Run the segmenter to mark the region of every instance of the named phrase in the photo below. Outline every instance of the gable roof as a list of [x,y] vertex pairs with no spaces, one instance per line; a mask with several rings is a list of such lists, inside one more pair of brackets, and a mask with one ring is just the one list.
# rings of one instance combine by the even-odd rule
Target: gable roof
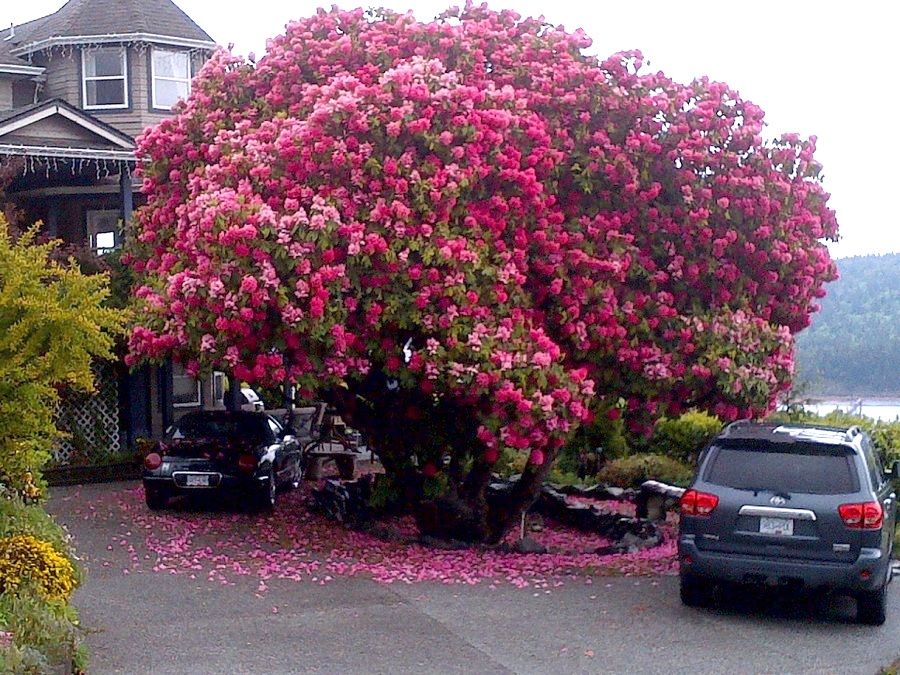
[[[93,44],[108,42],[153,42],[197,48],[213,49],[216,42],[171,0],[70,0],[55,13],[11,28],[13,38],[6,40],[8,53],[15,58],[58,45]],[[0,64],[3,63],[3,51],[0,47]]]
[[[107,159],[117,161],[134,161],[134,139],[60,99],[51,100],[0,113],[0,155],[9,155],[71,159]],[[66,124],[56,127],[68,129],[65,136],[43,137],[43,144],[35,141],[43,135],[28,134],[28,129],[41,130],[39,126],[55,119]]]

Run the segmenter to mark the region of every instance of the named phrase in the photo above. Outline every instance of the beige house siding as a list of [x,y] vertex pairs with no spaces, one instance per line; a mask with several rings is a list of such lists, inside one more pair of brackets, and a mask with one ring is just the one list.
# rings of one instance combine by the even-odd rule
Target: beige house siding
[[75,107],[81,107],[80,51],[70,48],[53,50],[49,55],[43,52],[35,55],[34,65],[45,67],[45,75],[46,79],[40,96],[41,100],[47,100],[53,98],[60,98]]
[[40,85],[33,80],[24,79],[15,81],[12,86],[13,98],[13,108],[23,107],[37,102],[36,98]]
[[13,107],[13,83],[10,79],[0,78],[0,111],[10,111]]

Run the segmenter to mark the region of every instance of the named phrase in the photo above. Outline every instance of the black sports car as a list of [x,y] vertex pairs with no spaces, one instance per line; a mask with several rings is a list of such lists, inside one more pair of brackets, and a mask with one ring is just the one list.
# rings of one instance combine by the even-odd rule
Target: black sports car
[[154,510],[165,508],[170,497],[179,494],[239,493],[256,510],[270,510],[274,508],[279,489],[297,487],[302,477],[303,463],[301,447],[293,433],[272,416],[261,412],[216,410],[189,412],[167,431],[165,436],[144,459],[143,481],[147,506]]

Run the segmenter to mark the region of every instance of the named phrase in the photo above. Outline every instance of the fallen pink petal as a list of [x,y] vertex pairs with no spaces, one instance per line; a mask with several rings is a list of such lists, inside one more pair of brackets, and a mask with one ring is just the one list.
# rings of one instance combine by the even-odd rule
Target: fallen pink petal
[[[97,518],[100,510],[122,523],[122,531],[115,539],[131,555],[132,569],[140,569],[138,548],[149,551],[142,558],[155,561],[143,570],[155,573],[205,575],[208,581],[226,585],[240,578],[257,578],[256,594],[265,594],[272,579],[324,584],[346,577],[365,577],[382,584],[413,584],[425,582],[473,585],[485,584],[492,589],[502,585],[546,593],[567,583],[591,584],[596,577],[617,576],[643,577],[674,574],[677,570],[673,519],[660,525],[665,541],[659,546],[633,553],[600,555],[595,551],[604,550],[613,542],[597,534],[582,532],[547,519],[542,531],[529,533],[548,553],[520,553],[488,548],[453,550],[434,549],[415,542],[416,528],[411,516],[387,519],[381,523],[401,533],[403,541],[386,541],[367,533],[348,529],[308,509],[310,484],[282,496],[274,513],[264,517],[228,508],[175,508],[160,513],[146,510],[141,487],[112,491],[87,508]],[[627,502],[596,501],[591,504],[615,514],[631,515],[635,507]],[[512,545],[518,537],[518,531],[507,536],[505,542]]]

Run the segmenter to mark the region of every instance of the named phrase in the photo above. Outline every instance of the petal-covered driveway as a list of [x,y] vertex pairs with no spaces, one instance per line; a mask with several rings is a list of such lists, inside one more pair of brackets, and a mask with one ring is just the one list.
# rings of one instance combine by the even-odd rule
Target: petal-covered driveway
[[[345,532],[305,508],[309,488],[285,496],[274,514],[263,518],[227,509],[176,509],[154,514],[145,509],[139,483],[53,488],[49,510],[71,530],[89,571],[88,583],[75,596],[93,655],[90,673],[593,673],[841,672],[871,675],[900,654],[900,603],[893,588],[888,623],[879,629],[854,625],[852,602],[839,598],[778,607],[730,606],[702,611],[682,608],[678,600],[671,545],[627,558],[601,557],[591,552],[604,542],[551,528],[535,535],[552,551],[545,555],[441,551]],[[402,521],[394,528],[402,535],[406,526]]]

